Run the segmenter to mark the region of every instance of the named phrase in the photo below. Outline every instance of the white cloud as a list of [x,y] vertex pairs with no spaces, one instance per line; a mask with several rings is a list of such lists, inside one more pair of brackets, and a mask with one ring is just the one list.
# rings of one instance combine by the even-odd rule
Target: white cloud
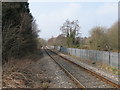
[[[29,0],[29,2],[118,2],[120,0]],[[5,0],[8,1],[10,0]]]
[[105,3],[105,4],[97,9],[97,14],[102,15],[107,15],[111,14],[118,13],[118,3]]
[[[44,7],[37,5],[37,7],[32,6],[31,7],[32,3],[30,4],[32,13],[36,20],[39,28],[41,29],[40,36],[41,37],[46,38],[50,38],[52,36],[56,36],[60,34],[60,30],[59,30],[61,25],[63,24],[66,19],[72,20],[76,20],[76,19],[80,21],[80,27],[81,25],[80,33],[82,33],[82,36],[88,36],[89,34],[89,30],[93,27],[97,25],[108,27],[112,25],[117,19],[118,12],[117,8],[117,3],[99,3],[101,4],[96,3],[96,4],[100,5],[96,7],[96,5],[94,6],[89,6],[90,4],[87,6],[82,6],[86,4],[78,3],[67,3],[66,6],[59,6],[54,9],[53,7]],[[65,4],[66,3],[62,4],[65,5]],[[58,5],[60,5],[59,3]],[[57,10],[59,11],[56,11]]]
[[68,19],[72,20],[77,19],[72,17],[76,16],[77,11],[79,10],[81,6],[79,5],[81,4],[71,3],[73,4],[68,4],[70,5],[66,6],[66,8],[59,10],[61,11],[53,12],[52,11],[50,12],[48,13],[50,14],[46,13],[40,13],[40,14],[36,19],[37,23],[39,27],[42,31],[40,34],[41,37],[45,37],[45,36],[44,36],[47,32],[48,34],[46,37],[50,37],[48,38],[52,37],[50,35],[51,35],[55,36],[60,34],[60,29],[59,31],[60,25],[62,25],[65,20]]

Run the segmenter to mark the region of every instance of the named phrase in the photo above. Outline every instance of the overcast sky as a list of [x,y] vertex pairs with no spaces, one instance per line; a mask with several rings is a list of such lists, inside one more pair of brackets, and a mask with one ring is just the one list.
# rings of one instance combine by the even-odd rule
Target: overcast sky
[[78,3],[74,2],[30,2],[30,10],[35,19],[39,29],[41,29],[41,32],[39,33],[39,37],[46,39],[51,38],[53,36],[55,37],[61,34],[60,27],[65,21],[65,20],[69,19],[70,21],[75,20],[79,20],[79,23],[81,27],[80,30],[80,32],[83,37],[85,36],[89,36],[89,32],[91,29],[92,28],[99,25],[100,26],[104,26],[108,28],[114,23],[118,20],[118,3],[116,2],[76,2]]

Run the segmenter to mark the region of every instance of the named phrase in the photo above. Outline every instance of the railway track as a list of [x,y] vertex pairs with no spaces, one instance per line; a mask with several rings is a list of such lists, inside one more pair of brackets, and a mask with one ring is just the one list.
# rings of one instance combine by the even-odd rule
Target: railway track
[[45,49],[46,53],[61,67],[64,71],[76,84],[79,88],[120,88],[120,86],[117,84],[108,80],[101,76],[100,76],[93,72],[88,70],[83,67],[80,66],[75,63],[70,61],[54,52],[48,49]]

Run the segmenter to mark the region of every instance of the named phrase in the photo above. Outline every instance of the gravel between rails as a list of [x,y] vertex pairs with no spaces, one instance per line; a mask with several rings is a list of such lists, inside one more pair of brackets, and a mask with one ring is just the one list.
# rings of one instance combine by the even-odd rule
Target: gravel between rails
[[43,49],[44,59],[42,61],[44,65],[43,64],[43,68],[47,71],[44,71],[48,74],[47,77],[48,75],[47,79],[48,77],[51,81],[50,86],[49,84],[49,88],[77,88],[77,86],[72,82],[74,81],[70,80],[71,79],[67,76],[66,75],[56,63],[50,58],[44,50]]
[[112,81],[117,82],[115,83],[119,83],[119,81],[120,75],[115,75],[112,73],[108,71],[101,67],[103,65],[100,63],[95,62],[98,63],[96,65],[92,64],[92,61],[90,60],[83,60],[79,57],[75,57],[65,54],[62,53],[56,50],[54,50],[55,52],[68,59],[71,60],[71,61],[83,66],[84,67],[89,69],[92,70],[92,71],[97,73],[100,74],[100,75],[105,77],[111,80]]
[[57,59],[57,63],[58,62],[64,66],[71,74],[72,72],[72,76],[73,75],[87,88],[115,88],[110,85],[102,81],[96,77],[87,72],[75,65],[65,60],[64,60],[60,57],[56,55],[50,51],[49,52],[56,61]]

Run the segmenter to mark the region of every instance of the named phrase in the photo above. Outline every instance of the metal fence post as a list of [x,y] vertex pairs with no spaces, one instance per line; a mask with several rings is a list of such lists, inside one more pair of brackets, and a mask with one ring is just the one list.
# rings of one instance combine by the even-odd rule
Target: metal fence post
[[109,52],[109,66],[110,64],[110,50]]
[[75,57],[76,55],[76,47],[75,49]]
[[79,48],[79,55],[81,59],[81,51],[80,53],[81,50]]
[[96,51],[96,62],[97,60],[97,49]]

